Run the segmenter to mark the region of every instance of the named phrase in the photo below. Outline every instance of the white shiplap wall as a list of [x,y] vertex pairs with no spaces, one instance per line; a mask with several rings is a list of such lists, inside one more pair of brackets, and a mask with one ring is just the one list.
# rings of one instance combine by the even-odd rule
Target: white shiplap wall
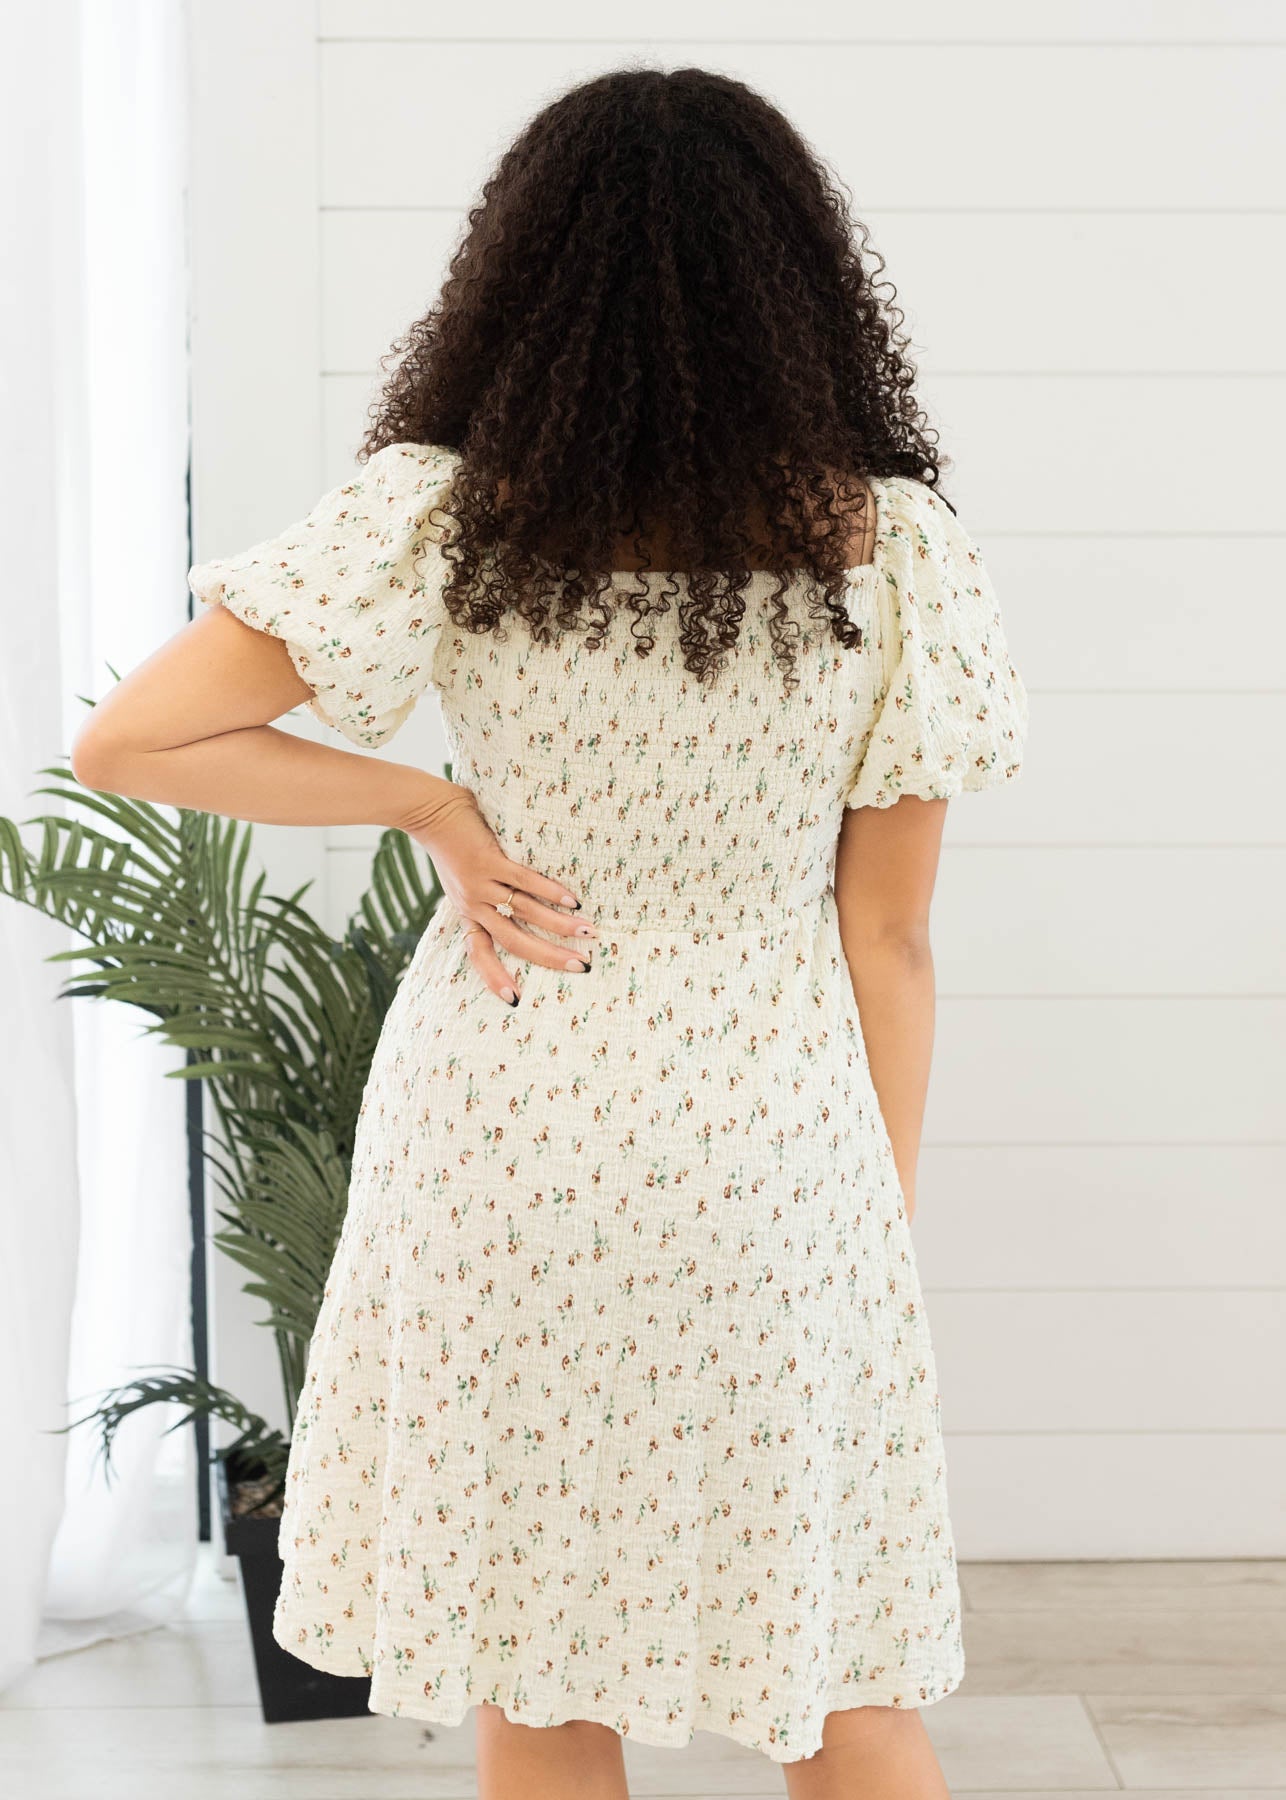
[[[532,110],[570,81],[631,60],[715,66],[748,79],[784,106],[849,186],[911,319],[926,400],[956,461],[948,489],[988,557],[1033,702],[1028,767],[1012,791],[964,798],[951,809],[935,925],[941,1001],[916,1230],[940,1367],[959,1545],[965,1556],[1276,1555],[1286,1551],[1286,1228],[1283,1119],[1286,609],[1281,596],[1283,345],[1286,15],[1272,0],[1089,0],[1036,7],[1019,0],[795,8],[661,1],[608,13],[584,0],[488,6],[463,29],[428,0],[196,1],[195,439],[198,554],[226,550],[279,527],[350,469],[379,354],[433,295],[469,202],[495,154]],[[320,868],[335,921],[360,889],[371,838],[349,832],[273,835],[271,856]],[[395,754],[442,766],[443,742],[428,711],[399,740]],[[250,1335],[230,1304],[220,1372],[238,1372]]]

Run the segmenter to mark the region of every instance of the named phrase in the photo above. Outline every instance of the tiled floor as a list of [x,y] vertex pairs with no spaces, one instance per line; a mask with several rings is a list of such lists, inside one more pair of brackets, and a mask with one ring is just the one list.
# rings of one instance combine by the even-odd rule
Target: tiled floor
[[[966,1564],[968,1675],[962,1689],[924,1713],[954,1793],[978,1800],[1085,1800],[1119,1791],[1164,1800],[1286,1800],[1286,1563]],[[0,1697],[0,1787],[26,1800],[340,1800],[465,1800],[473,1794],[471,1724],[450,1731],[377,1716],[318,1724],[264,1726],[259,1714],[239,1591],[210,1556],[183,1623],[48,1660]],[[633,1795],[689,1800],[782,1794],[781,1772],[767,1761],[706,1733],[684,1751],[627,1747]]]

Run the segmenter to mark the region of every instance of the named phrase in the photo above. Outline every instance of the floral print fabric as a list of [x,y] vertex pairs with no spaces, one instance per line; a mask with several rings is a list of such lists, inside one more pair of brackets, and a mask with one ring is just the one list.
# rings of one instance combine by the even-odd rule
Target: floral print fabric
[[296,670],[314,691],[309,709],[359,747],[376,748],[399,729],[430,682],[432,661],[444,616],[440,603],[441,515],[433,516],[450,462],[444,453],[400,445],[372,457],[363,475],[330,491],[299,525],[238,555],[191,568],[187,581],[202,602],[222,602],[247,624],[285,641]]
[[483,1700],[532,1725],[591,1719],[648,1743],[682,1745],[697,1728],[723,1733],[784,1762],[816,1752],[828,1711],[866,1704],[925,1706],[959,1685],[965,1661],[935,1363],[900,1186],[869,1069],[830,882],[844,807],[1002,784],[1019,769],[1026,703],[976,549],[928,488],[902,479],[879,482],[875,562],[851,576],[851,603],[867,642],[852,652],[811,623],[800,638],[799,686],[787,697],[770,655],[766,576],[754,578],[738,650],[713,688],[691,679],[659,616],[653,652],[639,659],[620,618],[594,653],[576,633],[539,647],[516,620],[504,640],[458,632],[444,612],[433,509],[448,498],[452,453],[434,446],[394,446],[277,541],[192,571],[193,590],[286,641],[324,716],[358,744],[389,737],[424,690],[435,689],[462,780],[513,858],[572,885],[601,934],[585,975],[520,964],[521,1002],[512,1010],[478,982],[448,903],[432,918],[387,1017],[362,1108],[347,1217],[314,1333],[291,1446],[275,1636],[310,1665],[372,1678],[371,1709],[449,1723]]
[[1027,688],[1009,658],[1000,609],[980,552],[948,505],[925,485],[901,477],[873,485],[881,518],[875,555],[879,644],[889,646],[896,661],[847,804],[887,806],[905,794],[943,799],[995,785],[1018,772],[1028,726]]

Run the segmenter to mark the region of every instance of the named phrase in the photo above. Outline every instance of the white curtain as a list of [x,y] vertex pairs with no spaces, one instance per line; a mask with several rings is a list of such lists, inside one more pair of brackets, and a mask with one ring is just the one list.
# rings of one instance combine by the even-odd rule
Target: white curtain
[[[5,511],[4,657],[0,658],[0,811],[19,819],[55,803],[28,798],[42,767],[64,752],[91,698],[183,624],[186,616],[186,8],[169,0],[47,0],[8,11],[0,106],[5,257],[0,289],[0,501]],[[117,1442],[114,1482],[105,1482],[90,1429],[52,1435],[102,1392],[157,1364],[191,1364],[184,1084],[162,1079],[177,1054],[141,1040],[143,1019],[109,1004],[53,1001],[60,973],[42,960],[67,942],[60,929],[0,899],[0,1117],[4,1258],[0,1263],[0,1433],[8,1462],[0,1490],[1,1683],[37,1657],[159,1623],[181,1609],[195,1561],[195,1462],[190,1431],[165,1433],[177,1415],[153,1409],[129,1420]]]

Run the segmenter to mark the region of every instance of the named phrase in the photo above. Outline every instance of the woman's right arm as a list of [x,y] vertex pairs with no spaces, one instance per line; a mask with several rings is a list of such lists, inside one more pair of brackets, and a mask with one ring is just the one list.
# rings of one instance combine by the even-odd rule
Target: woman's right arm
[[905,796],[886,807],[869,805],[846,809],[838,843],[834,883],[842,945],[850,971],[873,1084],[892,1146],[908,1218],[914,1215],[916,1173],[931,1062],[935,1022],[935,974],[929,934],[929,916],[948,801]]
[[481,978],[500,997],[516,996],[515,984],[495,953],[493,942],[530,961],[561,969],[576,959],[493,910],[511,888],[535,898],[523,902],[523,919],[569,937],[591,936],[582,923],[555,908],[577,904],[561,885],[509,860],[479,812],[471,790],[418,768],[308,740],[274,728],[270,722],[307,699],[312,691],[296,670],[285,644],[216,605],[198,616],[120,682],[94,707],[72,744],[72,771],[86,787],[259,823],[315,826],[360,824],[401,829],[425,848],[453,905],[485,930],[469,934],[467,949]]

